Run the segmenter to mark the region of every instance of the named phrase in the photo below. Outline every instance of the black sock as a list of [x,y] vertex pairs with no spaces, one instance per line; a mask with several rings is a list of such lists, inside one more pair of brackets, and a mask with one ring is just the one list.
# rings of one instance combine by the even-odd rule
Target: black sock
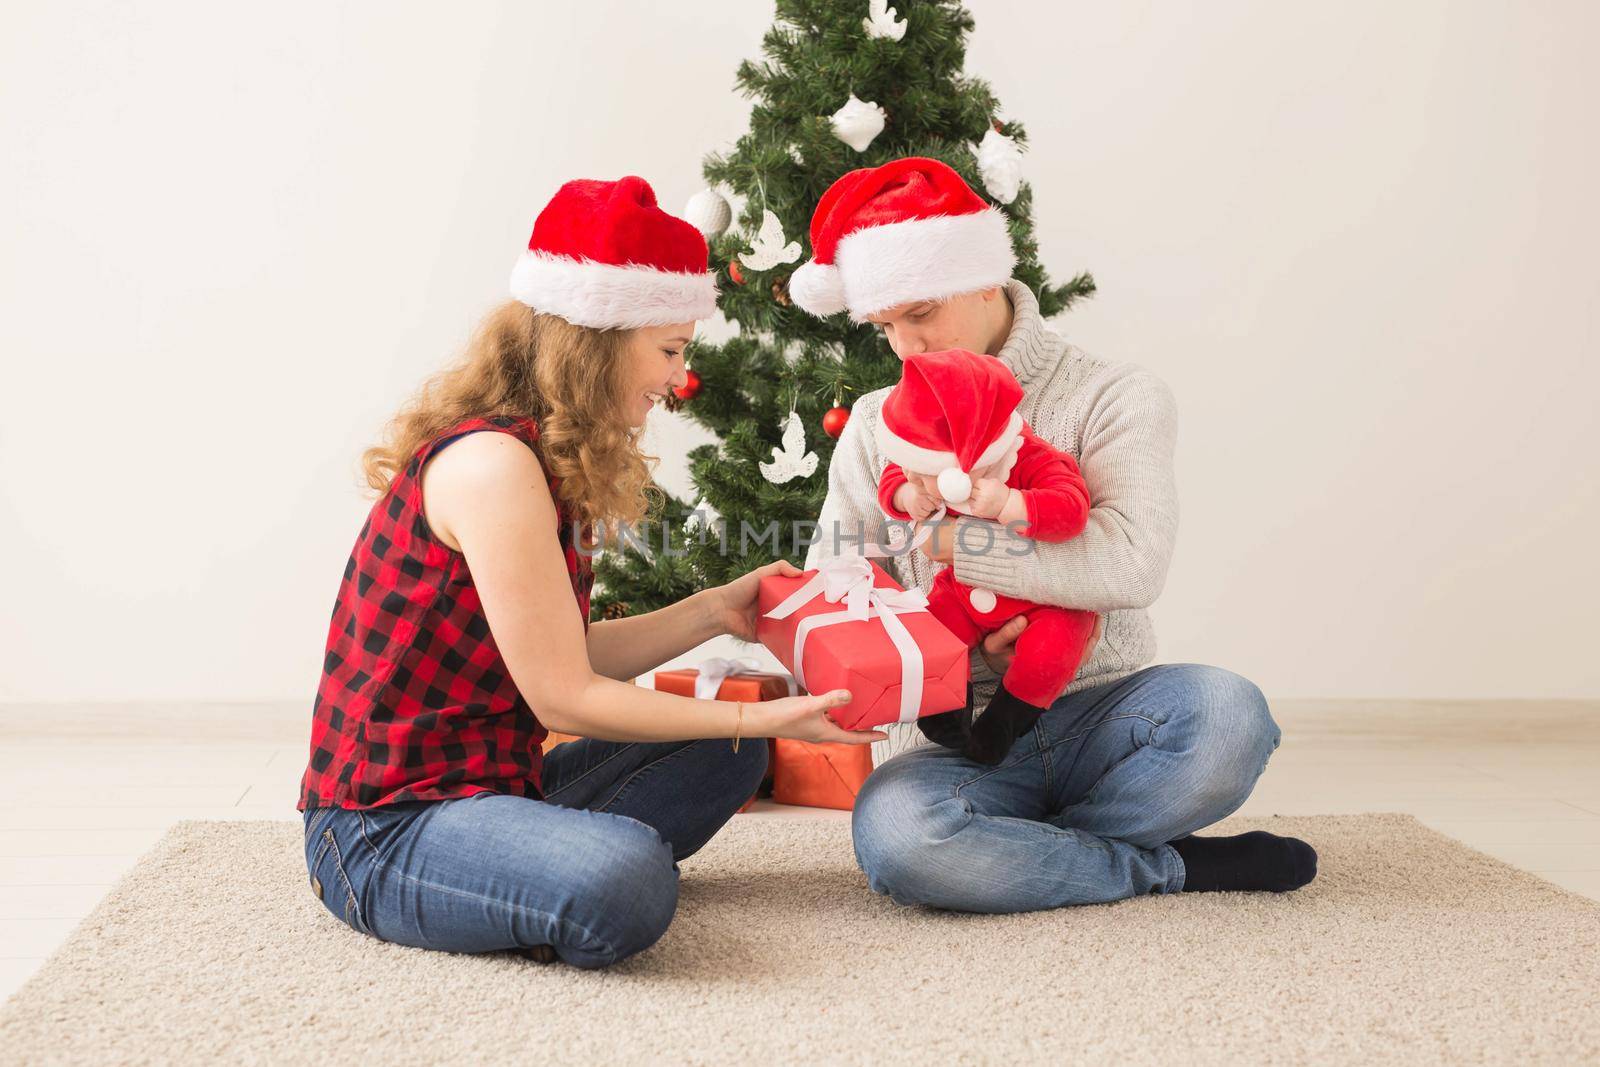
[[1318,855],[1310,845],[1299,839],[1279,836],[1263,831],[1253,831],[1235,836],[1215,837],[1188,836],[1169,842],[1186,864],[1183,891],[1261,891],[1284,892],[1300,888],[1315,879]]
[[553,945],[543,945],[529,946],[511,950],[514,954],[540,964],[549,964],[554,962],[559,958]]
[[918,727],[925,737],[941,746],[960,751],[968,740],[972,717],[973,690],[970,682],[967,687],[967,702],[965,707],[918,718],[917,723]]
[[1045,709],[1028,703],[1011,693],[1002,682],[997,688],[984,712],[973,721],[968,742],[964,750],[966,757],[976,762],[993,766],[1001,762],[1019,737],[1031,730]]

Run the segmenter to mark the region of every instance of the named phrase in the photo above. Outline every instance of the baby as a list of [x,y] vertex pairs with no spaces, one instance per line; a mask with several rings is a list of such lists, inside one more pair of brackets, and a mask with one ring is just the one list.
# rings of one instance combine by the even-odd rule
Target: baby
[[[889,462],[879,480],[879,503],[888,516],[917,523],[948,507],[950,512],[995,520],[1025,538],[1062,542],[1084,531],[1090,507],[1088,491],[1074,459],[1037,436],[1016,411],[1024,393],[1000,359],[957,349],[909,356],[903,362],[903,376],[884,401],[876,435],[879,448]],[[1020,614],[1028,620],[995,696],[974,722],[972,706],[917,720],[926,737],[983,764],[997,764],[1075,677],[1097,619],[1092,612],[1038,604],[959,583],[951,566],[937,574],[929,598],[929,611],[970,648]],[[1000,538],[993,551],[1013,551]]]

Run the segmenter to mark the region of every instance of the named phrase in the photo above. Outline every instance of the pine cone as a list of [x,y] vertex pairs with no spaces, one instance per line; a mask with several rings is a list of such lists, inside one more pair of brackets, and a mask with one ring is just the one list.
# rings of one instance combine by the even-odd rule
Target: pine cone
[[771,290],[773,298],[779,305],[787,307],[792,305],[792,301],[789,294],[789,276],[780,276],[771,283]]
[[609,604],[602,610],[602,619],[607,620],[616,620],[628,617],[630,613],[629,604],[618,601]]
[[670,412],[679,412],[687,402],[669,390],[663,398],[663,407]]

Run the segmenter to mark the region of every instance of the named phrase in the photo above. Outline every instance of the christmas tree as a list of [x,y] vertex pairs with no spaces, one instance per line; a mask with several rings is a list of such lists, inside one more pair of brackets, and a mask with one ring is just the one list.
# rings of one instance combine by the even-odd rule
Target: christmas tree
[[[787,288],[791,272],[812,254],[807,237],[811,212],[826,189],[844,173],[910,155],[942,160],[1002,206],[1019,262],[1013,275],[1034,290],[1047,317],[1094,291],[1091,276],[1081,273],[1063,286],[1051,286],[1037,259],[1030,186],[1019,179],[1023,126],[998,119],[999,105],[987,84],[964,73],[965,41],[975,22],[955,0],[851,0],[776,0],[776,21],[762,40],[763,59],[740,64],[737,87],[754,102],[749,127],[730,153],[707,156],[702,172],[710,188],[693,198],[686,214],[707,236],[720,290],[719,311],[739,332],[722,344],[696,343],[689,349],[690,381],[672,407],[716,433],[721,444],[698,447],[689,456],[690,473],[700,498],[692,503],[661,493],[637,541],[604,551],[597,560],[596,611],[612,617],[649,611],[781,557],[800,562],[826,492],[828,462],[853,398],[896,382],[900,364],[876,327],[853,324],[845,313],[818,320],[790,303]],[[731,210],[719,186],[743,199],[737,227],[730,227]]]

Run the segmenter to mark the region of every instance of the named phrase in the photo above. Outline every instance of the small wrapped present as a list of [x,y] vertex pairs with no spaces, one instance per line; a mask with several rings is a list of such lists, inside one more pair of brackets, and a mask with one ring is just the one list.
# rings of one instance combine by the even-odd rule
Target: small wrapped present
[[926,595],[920,590],[904,590],[877,564],[857,553],[830,558],[820,568],[797,577],[768,576],[759,582],[757,635],[809,693],[821,693],[841,687],[852,692],[853,701],[829,713],[844,729],[861,730],[964,707],[967,699],[968,648],[927,611]]
[[[794,694],[798,690],[794,679],[787,674],[762,670],[760,662],[751,658],[719,658],[704,659],[697,668],[657,671],[654,676],[656,690],[697,698],[755,702],[776,699]],[[738,810],[748,812],[756,798],[772,795],[774,754],[771,750],[771,739],[746,739],[745,744],[769,744],[768,770],[755,796]]]
[[702,699],[753,702],[775,699],[794,694],[797,690],[795,681],[786,673],[763,671],[758,661],[752,658],[712,658],[703,661],[695,668],[657,671],[654,676],[656,690]]
[[816,743],[780,738],[775,740],[772,765],[773,781],[772,800],[782,804],[851,810],[862,786],[873,769],[870,746],[835,743]]

